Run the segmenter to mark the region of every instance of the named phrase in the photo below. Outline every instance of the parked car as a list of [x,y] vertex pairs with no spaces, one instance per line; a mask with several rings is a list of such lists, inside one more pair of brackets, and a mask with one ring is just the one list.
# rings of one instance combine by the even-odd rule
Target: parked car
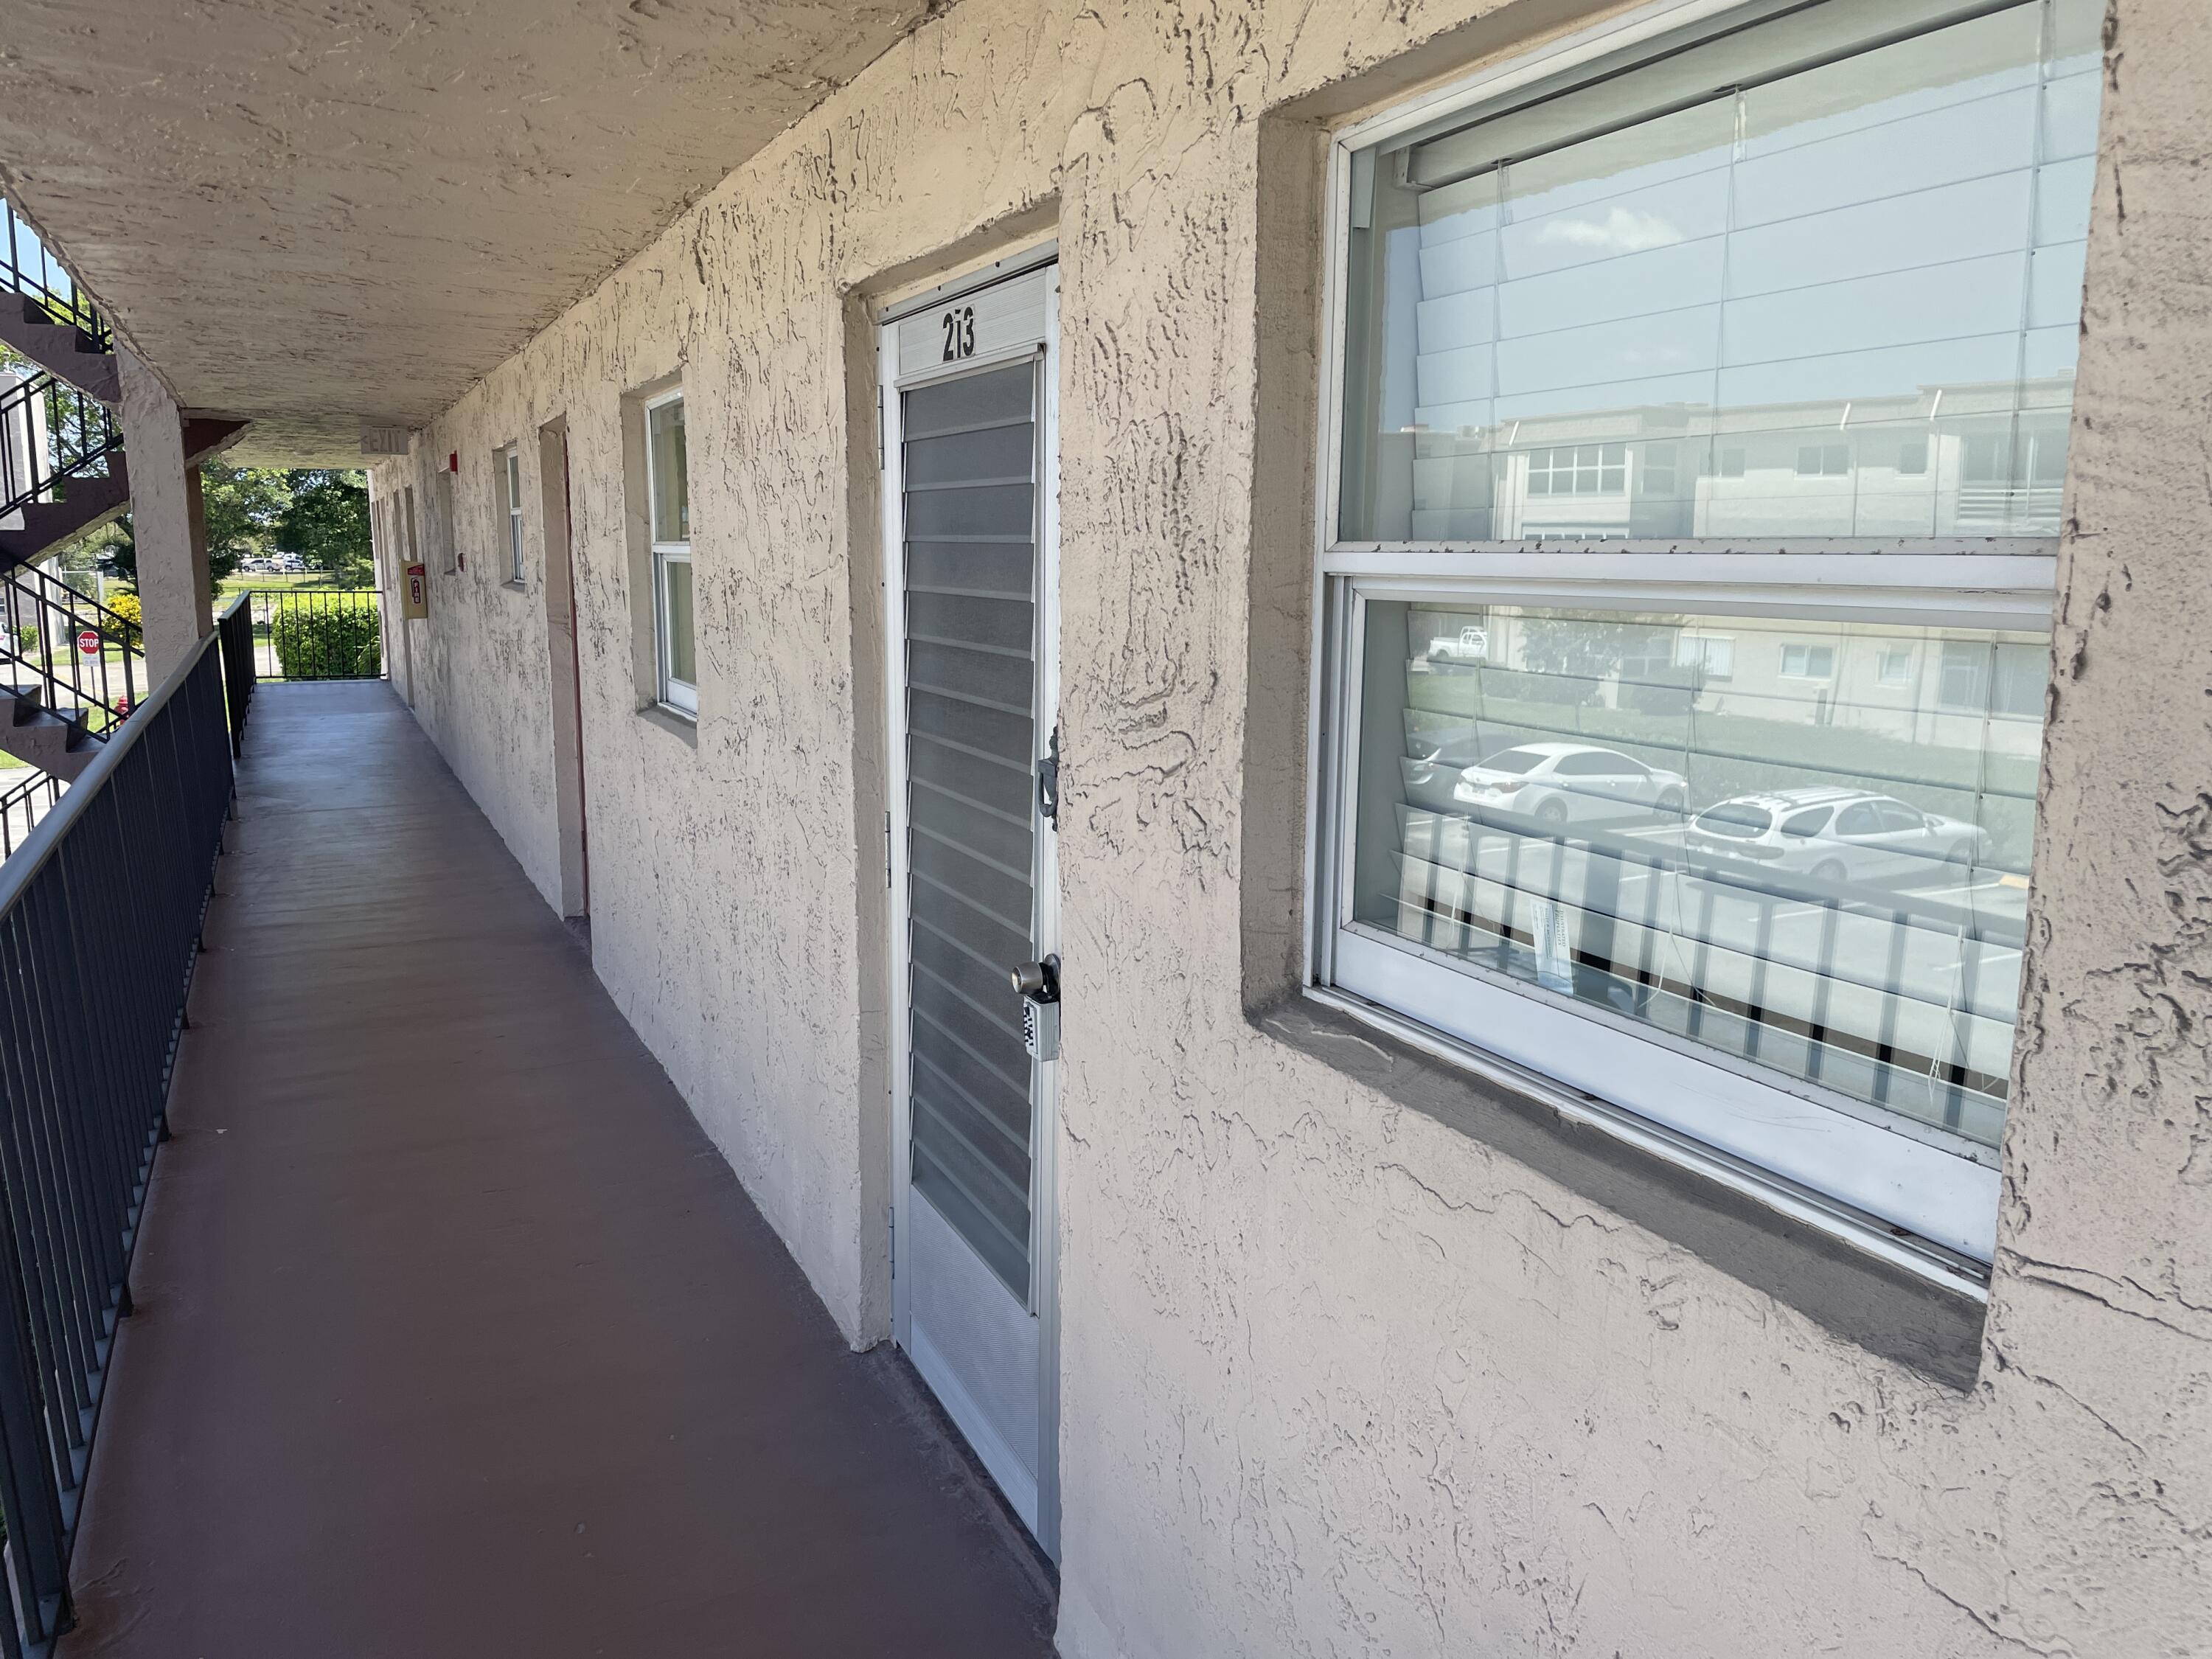
[[1618,751],[1599,746],[1561,742],[1541,742],[1509,748],[1462,770],[1453,796],[1459,804],[1503,809],[1530,815],[1547,823],[1680,814],[1686,802],[1686,781],[1680,773],[1650,767]]
[[264,574],[273,572],[276,567],[272,561],[261,556],[250,556],[241,559],[239,568],[242,573]]
[[274,556],[273,568],[281,572],[291,574],[303,573],[306,568],[303,556],[295,553],[281,553]]
[[1468,625],[1454,635],[1432,636],[1423,663],[1431,672],[1452,672],[1480,665],[1487,660],[1489,647],[1488,631],[1480,626]]
[[1985,863],[1990,848],[1988,833],[1974,823],[1920,811],[1888,795],[1838,787],[1820,787],[1743,794],[1717,803],[1696,814],[1689,830],[1688,843],[1698,850],[1762,861],[1771,867],[1832,882],[1895,882],[1931,877],[1943,866]]

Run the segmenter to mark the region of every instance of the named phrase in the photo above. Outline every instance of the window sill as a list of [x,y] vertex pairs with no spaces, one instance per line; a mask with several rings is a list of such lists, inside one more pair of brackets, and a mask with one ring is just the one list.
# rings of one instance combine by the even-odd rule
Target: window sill
[[1657,1138],[1616,1133],[1591,1115],[1571,1111],[1539,1086],[1517,1087],[1506,1066],[1475,1068],[1400,1037],[1379,1021],[1349,1012],[1352,1000],[1318,993],[1292,995],[1250,1014],[1255,1028],[1391,1099],[1504,1154],[1805,1315],[1834,1334],[1961,1392],[1972,1387],[1978,1366],[1987,1296],[1978,1285],[1874,1254],[1734,1182],[1658,1148]]
[[667,732],[694,750],[697,745],[697,720],[696,716],[666,704],[653,702],[638,708],[638,716],[645,723]]

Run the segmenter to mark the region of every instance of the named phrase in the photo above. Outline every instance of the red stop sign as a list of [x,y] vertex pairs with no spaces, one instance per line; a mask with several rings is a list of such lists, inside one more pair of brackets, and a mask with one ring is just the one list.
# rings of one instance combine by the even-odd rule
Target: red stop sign
[[96,629],[87,628],[81,630],[76,637],[77,648],[86,656],[94,656],[100,653],[101,647],[101,636]]

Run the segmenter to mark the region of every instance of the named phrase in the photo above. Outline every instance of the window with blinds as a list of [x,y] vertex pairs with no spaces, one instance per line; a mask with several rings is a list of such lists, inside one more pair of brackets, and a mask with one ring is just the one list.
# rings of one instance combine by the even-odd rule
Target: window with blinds
[[1415,132],[1355,159],[1342,536],[1356,541],[1491,541],[1564,534],[1697,536],[2049,534],[2057,529],[2097,125],[2100,8],[2083,0],[1990,8],[1920,0],[1855,0],[1797,9],[1443,131]]
[[1945,1272],[1973,1273],[1994,1251],[1996,1167],[2017,1017],[2055,567],[2101,82],[2094,0],[1748,0],[1644,14],[1491,71],[1455,98],[1370,118],[1339,138],[1338,419],[1321,557],[1328,611],[1313,981],[1378,1018],[1407,1020],[1664,1131],[1664,1144],[1884,1248],[1905,1235]]

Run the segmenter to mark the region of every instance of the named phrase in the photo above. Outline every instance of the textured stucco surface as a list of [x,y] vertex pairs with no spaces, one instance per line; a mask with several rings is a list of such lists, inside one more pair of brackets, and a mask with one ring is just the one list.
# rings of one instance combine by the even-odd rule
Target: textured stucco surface
[[186,405],[265,417],[241,459],[358,465],[358,418],[411,425],[426,421],[657,233],[686,204],[912,27],[929,0],[9,0],[0,22],[0,176]]
[[[1261,187],[1311,150],[1279,121],[1341,111],[1533,37],[1571,9],[1547,3],[1129,4],[963,0],[834,94],[451,409],[377,483],[386,498],[455,451],[464,571],[439,575],[411,647],[416,711],[551,902],[559,894],[543,592],[501,586],[493,551],[491,452],[533,431],[565,416],[571,439],[596,967],[856,1344],[885,1334],[881,1069],[879,748],[871,426],[853,389],[873,374],[854,293],[936,276],[1012,222],[1056,224],[1062,262],[1063,896],[1067,1012],[1061,1171],[1063,1650],[1078,1659],[1196,1655],[2083,1656],[2165,1659],[2207,1651],[2212,1576],[2212,729],[2207,726],[2212,522],[2212,217],[2205,212],[2212,17],[2197,0],[2117,0],[2097,198],[2028,1009],[1989,1332],[1978,1380],[1963,1393],[1850,1343],[1692,1253],[1254,1027],[1245,1005],[1285,956],[1278,899],[1298,833],[1281,712],[1300,684],[1255,641],[1297,639],[1277,491],[1304,466],[1267,447],[1299,422],[1269,399],[1300,348],[1255,320],[1256,298],[1302,291],[1272,260],[1298,228]],[[625,392],[681,370],[689,399],[702,684],[696,746],[636,714],[620,405]]]

